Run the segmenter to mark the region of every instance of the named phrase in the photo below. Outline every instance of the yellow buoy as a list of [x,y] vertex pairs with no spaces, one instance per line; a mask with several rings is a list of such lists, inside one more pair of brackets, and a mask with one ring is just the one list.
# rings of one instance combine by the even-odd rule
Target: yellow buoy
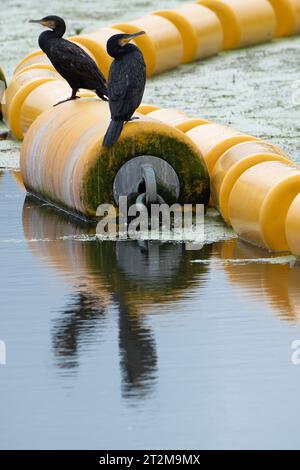
[[211,175],[214,167],[218,160],[225,151],[237,144],[246,141],[257,140],[256,138],[242,133],[229,127],[213,123],[203,124],[192,129],[185,134],[192,139],[199,149],[204,158],[210,175]]
[[185,133],[186,133],[192,129],[201,125],[210,123],[212,122],[204,119],[191,118],[187,117],[188,118],[182,118],[184,119],[180,122],[177,122],[176,126],[175,127]]
[[[38,72],[36,72],[37,70],[44,71],[55,72],[60,78],[60,76],[51,63],[36,63],[34,64],[28,65],[25,67],[15,72],[13,79],[18,76],[22,75],[26,72],[30,72],[36,76],[38,76]],[[42,74],[44,73],[43,71]]]
[[223,45],[224,49],[230,49],[240,47],[246,47],[255,44],[270,41],[275,35],[277,23],[274,11],[268,0],[252,0],[248,1],[234,0],[197,0],[199,4],[207,7],[217,14],[222,24],[224,35],[224,41]]
[[289,209],[292,202],[300,190],[300,169],[282,162],[268,161],[269,162],[260,163],[245,171],[237,180],[231,192],[229,200],[229,218],[233,228],[241,238],[256,245],[275,251],[288,251],[289,247],[287,241],[285,227],[287,215]]
[[102,148],[102,141],[108,126],[110,115],[108,104],[97,99],[82,99],[75,102],[68,102],[45,112],[38,117],[27,132],[21,150],[21,170],[26,188],[31,192],[53,203],[90,218],[94,218],[99,203],[113,203],[113,182],[117,172],[125,162],[139,155],[150,155],[162,158],[173,167],[181,184],[179,202],[190,203],[207,203],[209,196],[209,182],[206,167],[200,152],[190,139],[182,132],[161,122],[139,115],[139,119],[126,124],[119,140],[116,145],[109,149]]
[[[13,77],[6,90],[3,100],[3,109],[2,109],[4,118],[8,125],[11,126],[13,121],[19,119],[19,114],[17,114],[14,103],[16,102],[15,98],[23,93],[24,88],[25,89],[24,93],[26,94],[28,89],[32,90],[36,86],[38,86],[41,82],[54,79],[58,81],[61,77],[51,66],[44,64],[37,67],[33,66],[29,66],[20,71]],[[30,83],[29,87],[26,86]]]
[[[52,107],[57,103],[70,97],[70,88],[67,82],[63,80],[59,81],[49,81],[41,84],[30,92],[25,99],[20,110],[19,121],[20,119],[20,127],[23,139],[25,134],[37,117],[45,111]],[[82,98],[95,97],[97,96],[94,92],[87,90],[80,90],[76,95]]]
[[215,13],[206,7],[193,3],[187,3],[174,10],[162,10],[154,12],[154,14],[165,18],[172,22],[179,31],[182,37],[183,47],[183,55],[182,62],[187,63],[216,54],[222,49],[223,43],[223,30],[219,19]]
[[300,0],[269,0],[275,12],[277,20],[276,36],[279,37],[290,36],[294,34],[298,34],[300,31]]
[[146,114],[150,117],[161,121],[174,127],[175,127],[185,133],[195,127],[203,124],[207,124],[209,121],[205,120],[190,118],[184,113],[175,109],[171,108],[162,108]]
[[137,108],[137,110],[136,111],[142,114],[146,115],[152,112],[160,109],[159,107],[154,105],[143,103]]
[[220,210],[222,216],[227,223],[230,223],[228,211],[228,205],[230,194],[235,183],[242,174],[244,172],[251,167],[260,163],[273,160],[289,162],[288,158],[284,154],[279,148],[274,145],[261,141],[251,141],[238,144],[232,147],[221,156],[213,169],[211,181],[211,189],[216,207]]
[[36,88],[40,85],[44,83],[52,81],[56,83],[60,81],[60,80],[54,77],[42,77],[40,78],[33,79],[27,83],[21,88],[18,91],[13,97],[8,108],[6,120],[9,126],[12,133],[17,140],[22,140],[23,134],[20,123],[20,117],[22,106],[27,96]]
[[300,256],[300,192],[293,201],[288,211],[285,228],[286,232],[287,243],[290,251],[296,256]]
[[51,65],[51,62],[43,51],[39,49],[31,52],[24,57],[18,64],[16,68],[14,73],[16,74],[20,72],[22,70],[30,66],[37,64],[42,64]]
[[131,34],[143,30],[146,34],[135,39],[136,44],[141,50],[144,56],[147,69],[147,75],[150,76],[176,67],[182,62],[183,54],[183,47],[182,38],[180,33],[173,23],[165,18],[155,15],[149,15],[130,22],[115,24],[112,27],[122,31],[122,32]]

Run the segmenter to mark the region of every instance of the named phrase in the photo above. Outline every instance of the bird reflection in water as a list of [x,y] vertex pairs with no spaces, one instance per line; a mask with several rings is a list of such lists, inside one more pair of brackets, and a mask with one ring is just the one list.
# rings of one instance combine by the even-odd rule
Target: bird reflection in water
[[132,395],[146,396],[151,391],[157,375],[157,357],[155,339],[151,329],[145,326],[136,311],[134,316],[132,310],[128,310],[128,306],[122,297],[122,294],[114,294],[113,297],[118,306],[119,312],[119,342],[120,360],[122,375],[122,393],[124,397],[129,397]]
[[84,337],[89,341],[96,340],[96,335],[97,331],[95,331],[96,322],[100,321],[105,314],[105,306],[101,305],[101,300],[86,290],[86,286],[79,286],[76,293],[73,295],[71,300],[62,311],[62,316],[55,320],[55,326],[53,330],[53,345],[56,356],[58,360],[57,365],[62,368],[69,369],[78,367],[79,363],[80,345],[85,342]]
[[[27,196],[23,208],[23,228],[27,240],[35,239],[37,242],[28,246],[45,263],[58,270],[75,289],[72,299],[64,308],[54,323],[52,330],[54,351],[58,366],[68,372],[77,370],[80,360],[80,351],[104,335],[109,305],[113,304],[118,310],[119,350],[122,378],[122,395],[127,398],[134,397],[142,398],[148,396],[154,389],[157,377],[157,354],[155,338],[150,324],[146,323],[149,318],[146,314],[156,305],[160,305],[160,312],[166,311],[169,305],[189,295],[190,289],[203,283],[209,266],[202,264],[191,263],[192,259],[208,258],[211,250],[210,245],[199,251],[186,251],[183,244],[152,242],[120,241],[116,242],[97,240],[94,236],[96,228],[92,225],[86,225],[47,205],[39,203],[37,199]],[[44,239],[51,240],[45,244]]]

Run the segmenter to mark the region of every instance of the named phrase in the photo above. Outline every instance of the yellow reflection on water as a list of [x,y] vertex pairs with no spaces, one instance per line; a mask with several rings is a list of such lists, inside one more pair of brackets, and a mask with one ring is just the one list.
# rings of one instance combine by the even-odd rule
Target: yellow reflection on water
[[[216,244],[214,251],[216,257],[223,261],[222,266],[231,284],[235,287],[242,289],[246,296],[253,299],[259,298],[265,301],[281,319],[292,321],[300,321],[300,264],[290,256],[284,254],[280,255],[270,253],[265,250],[255,247],[240,240],[236,239]],[[234,263],[237,259],[240,263]]]

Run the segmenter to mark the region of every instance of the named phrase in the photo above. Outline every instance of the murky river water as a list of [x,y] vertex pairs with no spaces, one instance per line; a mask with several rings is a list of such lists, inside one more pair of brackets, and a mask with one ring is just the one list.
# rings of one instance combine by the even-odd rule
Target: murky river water
[[[0,448],[100,448],[300,448],[298,428],[299,409],[300,365],[294,365],[292,343],[300,338],[300,265],[291,257],[273,257],[234,238],[207,244],[200,251],[187,251],[181,243],[135,242],[102,242],[94,238],[93,230],[26,196],[17,173],[12,170],[19,165],[18,146],[11,141],[0,142],[0,249],[0,339],[6,344],[6,365],[0,365]],[[297,102],[297,81],[300,76],[300,39],[294,38],[242,51],[234,51],[151,79],[147,86],[146,101],[185,110],[190,114],[216,120],[280,144],[298,161],[299,106]],[[133,18],[163,5],[172,6],[179,2],[110,1],[54,2],[51,12],[45,0],[20,3],[8,0],[5,15],[0,15],[1,63],[10,75],[18,60],[35,46],[37,30],[24,21],[31,17],[54,12],[70,18],[70,34],[82,26],[88,31],[123,18]],[[216,216],[208,219],[207,242],[232,236]]]

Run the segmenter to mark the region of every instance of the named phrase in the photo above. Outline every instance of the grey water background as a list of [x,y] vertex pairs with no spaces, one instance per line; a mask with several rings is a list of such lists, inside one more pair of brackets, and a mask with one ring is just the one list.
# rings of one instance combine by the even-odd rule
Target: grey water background
[[[298,428],[300,368],[292,363],[292,342],[300,338],[299,264],[289,257],[276,257],[235,240],[216,216],[207,220],[207,244],[200,251],[186,251],[183,244],[148,242],[101,242],[93,237],[93,230],[26,196],[17,171],[19,164],[19,145],[10,141],[0,141],[0,339],[6,342],[8,363],[0,368],[0,449],[57,448],[79,449],[131,448],[300,448]],[[295,160],[299,162],[299,99],[300,61],[299,38],[291,38],[248,49],[227,52],[210,59],[178,68],[148,81],[145,100],[163,106],[173,106],[190,114],[224,123],[281,145]],[[176,6],[179,1],[96,1],[50,2],[32,0],[21,3],[9,0],[0,16],[0,62],[10,78],[16,64],[26,53],[35,48],[39,29],[27,23],[28,19],[54,13],[64,16],[68,22],[70,35],[82,28],[86,31],[124,19],[132,19],[158,8]]]

